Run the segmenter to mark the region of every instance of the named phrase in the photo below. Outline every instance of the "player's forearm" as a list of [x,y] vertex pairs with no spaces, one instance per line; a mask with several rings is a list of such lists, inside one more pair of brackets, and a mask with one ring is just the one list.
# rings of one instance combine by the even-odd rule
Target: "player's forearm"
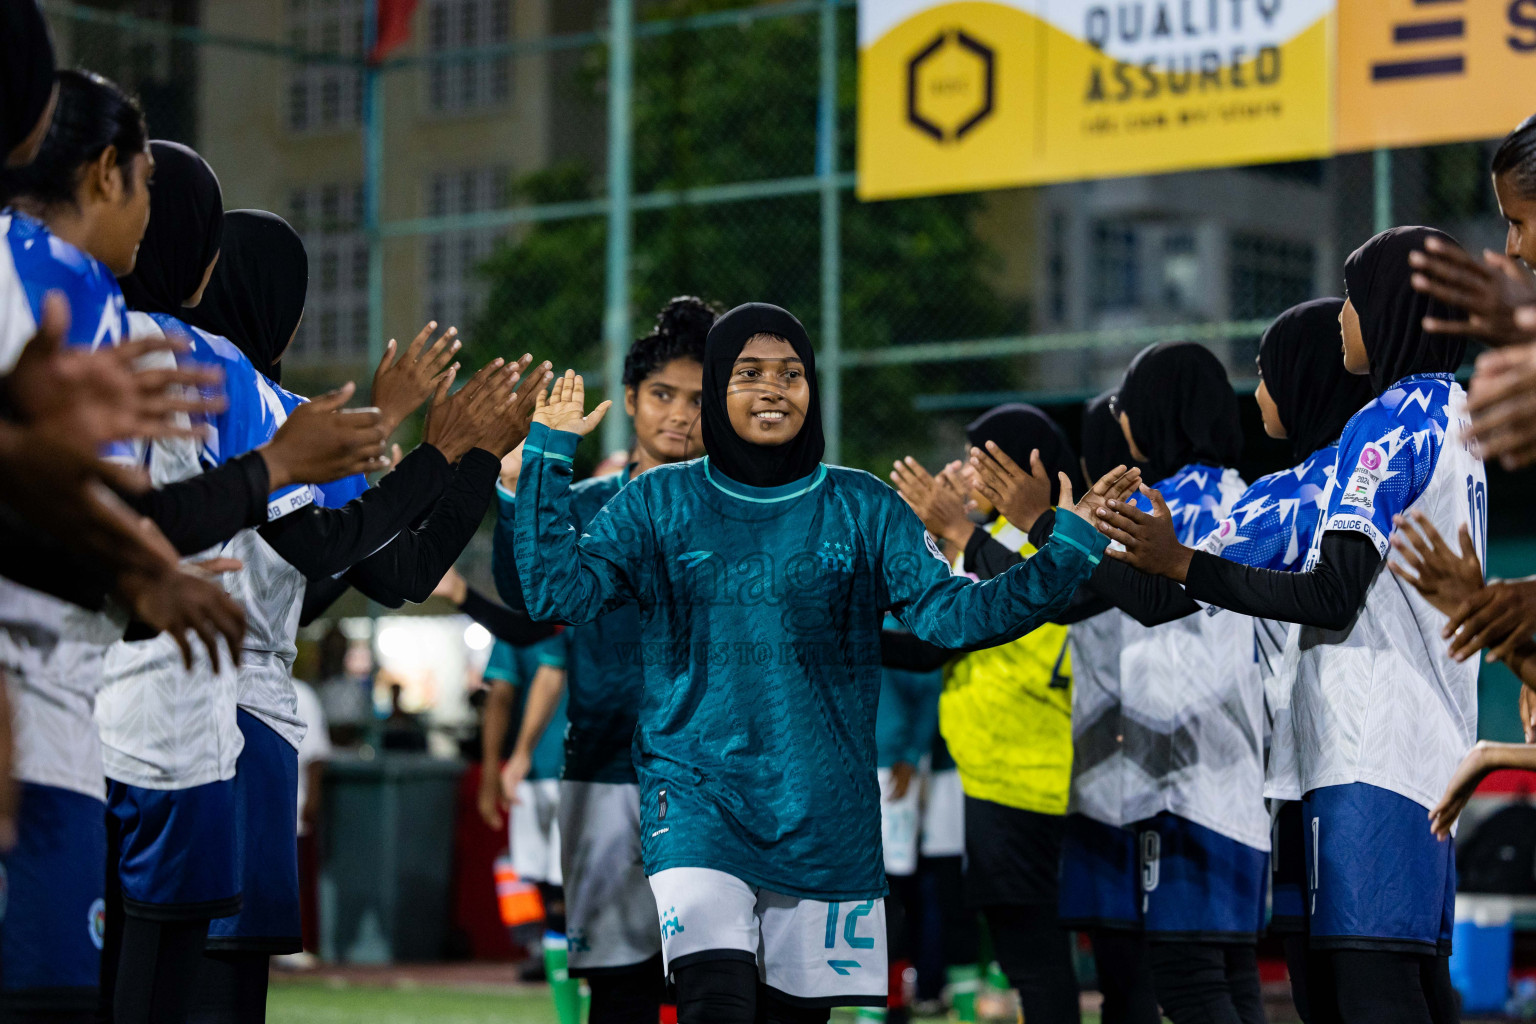
[[481,756],[483,764],[493,767],[499,766],[510,719],[513,699],[511,684],[503,680],[494,680],[491,685],[483,712],[481,736]]
[[978,648],[994,646],[1020,638],[1049,621],[1068,604],[1102,558],[1107,542],[1092,526],[1074,514],[1059,514],[1051,542],[1030,558],[990,581],[967,585],[947,575],[918,597],[903,621],[914,634],[935,644],[953,648]]
[[572,462],[577,436],[563,431],[552,432],[536,423],[524,448],[524,462],[515,514],[514,555],[527,613],[535,620],[581,624],[591,621],[620,600],[611,574],[598,571],[612,567],[602,559],[594,558],[588,564],[570,520]]
[[492,571],[498,594],[508,608],[526,612],[526,601],[520,580],[516,558],[516,498],[498,485],[496,492],[497,515],[493,536]]
[[534,676],[524,708],[523,718],[515,748],[519,755],[530,757],[542,738],[557,710],[565,682],[565,672],[550,666],[541,666]]
[[1193,599],[1249,615],[1332,630],[1345,630],[1357,615],[1372,582],[1381,567],[1382,557],[1374,542],[1364,534],[1350,531],[1330,531],[1323,539],[1318,563],[1311,571],[1300,573],[1249,567],[1203,552],[1195,552],[1184,587]]
[[152,520],[182,555],[190,555],[226,542],[242,529],[260,526],[266,522],[269,479],[266,463],[259,453],[251,452],[233,459],[207,472],[130,497],[127,501],[136,511]]
[[1520,743],[1507,743],[1483,741],[1475,748],[1478,752],[1478,778],[1497,770],[1510,769],[1536,771],[1536,746]]

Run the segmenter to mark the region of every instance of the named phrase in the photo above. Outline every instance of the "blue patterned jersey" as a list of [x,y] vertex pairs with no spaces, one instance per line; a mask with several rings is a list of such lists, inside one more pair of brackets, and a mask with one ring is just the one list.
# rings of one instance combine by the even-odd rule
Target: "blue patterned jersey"
[[[1477,736],[1477,662],[1454,663],[1440,634],[1447,620],[1410,585],[1384,568],[1372,581],[1360,612],[1345,631],[1330,631],[1304,626],[1292,631],[1285,658],[1296,663],[1293,708],[1297,768],[1289,790],[1300,794],[1322,786],[1362,782],[1393,791],[1431,808],[1439,800],[1458,763]],[[1337,466],[1322,525],[1308,553],[1306,568],[1316,566],[1325,534],[1339,530],[1367,536],[1386,559],[1395,515],[1421,511],[1453,549],[1458,548],[1460,527],[1468,526],[1478,556],[1486,554],[1487,484],[1481,456],[1471,432],[1464,393],[1451,374],[1419,374],[1400,379],[1351,419],[1339,443]]]
[[41,320],[45,296],[50,292],[61,292],[70,306],[70,324],[65,344],[93,348],[116,344],[127,337],[126,306],[114,275],[94,258],[55,236],[40,222],[12,210],[0,215],[0,230],[6,238],[0,253],[0,372],[8,372]]
[[[1080,776],[1075,793],[1079,808],[1090,795],[1100,816],[1131,824],[1168,811],[1254,848],[1268,849],[1269,821],[1262,797],[1263,776],[1264,701],[1255,666],[1252,618],[1225,609],[1196,615],[1148,628],[1128,618],[1121,623],[1120,714],[1116,739],[1123,738],[1124,774],[1106,773],[1102,793],[1089,794]],[[1216,530],[1248,489],[1237,471],[1193,463],[1154,486],[1165,499],[1181,542],[1192,547]],[[1111,803],[1118,788],[1120,813],[1113,816]]]
[[1245,565],[1273,570],[1300,571],[1325,507],[1325,500],[1334,472],[1337,444],[1321,448],[1297,466],[1264,476],[1250,486],[1234,504],[1231,511],[1198,545],[1200,549]]

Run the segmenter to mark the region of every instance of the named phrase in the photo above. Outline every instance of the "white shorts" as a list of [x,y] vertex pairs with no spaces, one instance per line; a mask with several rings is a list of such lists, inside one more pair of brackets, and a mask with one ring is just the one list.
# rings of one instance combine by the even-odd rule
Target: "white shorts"
[[964,795],[958,770],[953,768],[930,773],[925,777],[921,840],[921,852],[924,857],[962,856],[965,848],[964,810]]
[[725,959],[751,960],[757,964],[760,978],[775,993],[797,1003],[813,1006],[886,1006],[888,981],[885,907],[883,899],[835,903],[803,899],[759,888],[720,870],[684,867],[664,870],[650,877],[660,920],[664,959],[668,973],[691,963]]
[[645,875],[640,851],[639,790],[636,784],[565,781],[561,783],[559,816],[563,847],[569,970],[575,975],[640,966],[662,952],[655,901]]
[[885,871],[887,875],[906,876],[915,874],[917,868],[918,846],[919,802],[921,778],[914,776],[905,794],[898,800],[890,796],[892,773],[889,768],[878,768],[877,774],[881,797],[881,824]]
[[517,801],[509,812],[509,846],[513,868],[522,880],[557,886],[562,885],[561,836],[557,813],[559,802],[559,781],[551,779],[521,781],[517,790]]

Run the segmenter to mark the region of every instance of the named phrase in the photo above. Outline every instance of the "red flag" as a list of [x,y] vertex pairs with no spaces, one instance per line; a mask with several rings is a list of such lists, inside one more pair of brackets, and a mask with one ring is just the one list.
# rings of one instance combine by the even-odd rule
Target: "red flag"
[[369,58],[370,62],[377,63],[386,58],[390,53],[409,40],[411,32],[411,20],[417,6],[417,0],[373,0],[376,4],[376,41]]

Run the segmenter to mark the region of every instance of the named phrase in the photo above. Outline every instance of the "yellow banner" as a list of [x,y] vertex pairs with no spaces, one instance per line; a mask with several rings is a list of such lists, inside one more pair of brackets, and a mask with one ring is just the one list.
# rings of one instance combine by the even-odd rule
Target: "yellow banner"
[[1318,157],[1341,151],[1497,137],[1536,110],[1536,0],[1338,0],[1243,0],[860,0],[858,195],[872,199]]
[[1536,110],[1536,0],[1367,0],[1350,0],[1339,8],[1338,117],[1337,149],[1343,151],[1500,137]]
[[867,199],[1316,156],[1328,152],[1332,131],[1327,71],[1332,0],[1054,0],[936,3],[914,0],[863,0],[860,6],[860,92],[859,195]]

